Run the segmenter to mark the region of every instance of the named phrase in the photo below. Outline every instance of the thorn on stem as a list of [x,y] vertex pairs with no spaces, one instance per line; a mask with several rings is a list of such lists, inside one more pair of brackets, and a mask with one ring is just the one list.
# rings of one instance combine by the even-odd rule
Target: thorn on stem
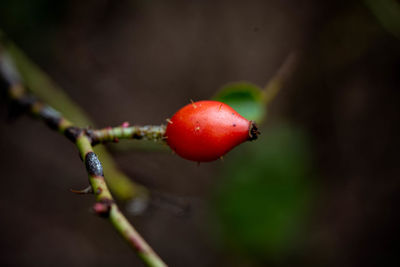
[[93,190],[91,186],[89,184],[89,186],[81,190],[70,189],[70,192],[77,194],[89,194],[93,193]]

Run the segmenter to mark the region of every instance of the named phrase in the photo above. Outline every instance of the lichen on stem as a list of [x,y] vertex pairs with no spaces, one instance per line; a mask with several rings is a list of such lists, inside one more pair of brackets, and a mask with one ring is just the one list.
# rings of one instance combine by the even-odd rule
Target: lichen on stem
[[[64,118],[73,118],[74,126],[83,127],[90,125],[95,128],[94,123],[82,108],[75,103],[65,92],[54,83],[48,75],[44,72],[33,62],[11,41],[4,35],[0,28],[0,46],[7,51],[7,55],[11,55],[20,75],[23,77],[24,83],[34,95],[41,99],[46,103],[60,111]],[[109,187],[115,197],[120,201],[126,202],[135,201],[146,201],[150,194],[146,187],[132,180],[118,168],[110,154],[104,146],[96,146],[94,150],[97,154],[101,156],[103,165],[105,170],[106,178]],[[147,145],[141,145],[137,142],[131,142],[129,146],[145,148],[150,147]],[[12,70],[7,77],[20,81],[19,76],[12,78]],[[21,110],[21,106],[18,104],[18,110]],[[154,146],[160,148],[162,146]]]
[[[27,93],[22,83],[18,72],[14,66],[12,60],[4,50],[0,48],[0,89],[4,89],[10,101],[10,105],[16,107],[21,113],[25,112],[41,119],[51,128],[57,131],[65,136],[76,145],[80,153],[81,158],[84,162],[88,174],[89,182],[96,199],[93,209],[99,216],[107,218],[120,235],[125,239],[147,266],[158,267],[167,266],[152,249],[129,222],[119,209],[113,198],[105,180],[103,171],[103,167],[93,149],[92,142],[92,137],[87,130],[76,126],[70,121],[63,117],[61,113],[37,99],[34,95]],[[101,141],[102,137],[96,133],[104,133],[100,130],[99,132],[95,130],[91,132]],[[162,128],[153,128],[158,130],[157,132],[161,131]],[[134,132],[137,127],[130,130]],[[117,130],[114,135],[119,132]]]

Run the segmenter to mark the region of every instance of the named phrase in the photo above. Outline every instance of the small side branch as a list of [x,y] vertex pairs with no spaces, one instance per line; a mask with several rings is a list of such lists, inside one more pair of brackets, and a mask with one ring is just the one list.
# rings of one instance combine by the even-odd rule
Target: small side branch
[[109,142],[117,142],[121,139],[126,139],[151,140],[156,142],[160,142],[164,140],[165,131],[166,127],[164,125],[160,125],[136,126],[130,126],[126,123],[125,123],[118,127],[110,127],[102,129],[94,130],[86,130],[87,135],[92,139],[92,145]]
[[[93,209],[99,216],[107,218],[120,235],[127,241],[146,265],[153,267],[162,267],[166,265],[133,227],[119,209],[114,200],[108,188],[104,177],[102,164],[93,150],[92,143],[92,136],[88,134],[88,130],[74,126],[72,122],[63,117],[60,113],[44,103],[40,101],[32,95],[27,93],[15,68],[11,59],[0,47],[0,89],[5,89],[12,105],[16,105],[19,110],[35,116],[41,119],[51,128],[58,131],[74,143],[79,150],[81,158],[84,162],[87,171],[90,184],[96,199]],[[109,139],[94,131],[96,138],[100,141]],[[132,126],[131,133],[138,132],[138,129],[134,130]],[[115,130],[114,136],[118,135],[118,130]],[[156,130],[161,133],[161,128]]]

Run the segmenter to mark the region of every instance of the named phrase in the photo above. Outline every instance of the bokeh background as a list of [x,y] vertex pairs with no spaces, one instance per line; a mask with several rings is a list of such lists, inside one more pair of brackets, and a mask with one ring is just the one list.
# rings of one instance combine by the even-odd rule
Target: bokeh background
[[[262,136],[255,142],[245,144],[228,154],[224,161],[197,165],[162,150],[138,150],[110,148],[119,167],[134,180],[163,196],[141,214],[126,213],[136,228],[170,266],[399,266],[400,192],[399,138],[400,134],[400,3],[395,0],[335,1],[295,0],[203,1],[117,0],[59,1],[2,0],[0,4],[0,28],[101,126],[117,125],[126,120],[134,124],[159,124],[190,100],[210,99],[225,83],[247,81],[263,87],[275,74],[288,55],[294,52],[298,55],[296,68],[286,80],[279,94],[268,107],[266,120],[261,125]],[[143,266],[137,257],[106,222],[90,213],[93,197],[70,194],[69,188],[79,189],[87,186],[86,173],[71,143],[34,120],[24,116],[11,124],[7,119],[7,106],[2,102],[0,113],[1,186],[0,203],[0,266]],[[188,205],[184,212],[176,212],[176,205]]]

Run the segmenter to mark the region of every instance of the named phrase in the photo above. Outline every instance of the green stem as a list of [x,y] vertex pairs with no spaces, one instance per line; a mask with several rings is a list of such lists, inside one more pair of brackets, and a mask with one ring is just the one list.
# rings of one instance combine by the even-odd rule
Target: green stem
[[[75,126],[86,127],[89,125],[94,126],[94,124],[87,114],[65,94],[63,90],[53,83],[50,77],[45,73],[36,65],[16,46],[10,41],[6,39],[5,35],[0,31],[0,44],[11,56],[17,67],[18,71],[24,79],[24,83],[27,84],[32,92],[41,99],[61,112],[65,117],[72,118]],[[149,194],[147,188],[137,183],[133,182],[130,178],[117,168],[115,162],[107,150],[104,146],[97,146],[94,151],[101,156],[107,179],[110,189],[117,199],[125,202],[133,200],[137,198],[146,199]]]
[[37,99],[32,95],[27,93],[22,84],[11,59],[6,53],[0,50],[0,83],[6,91],[13,105],[17,105],[20,110],[27,112],[41,119],[51,128],[64,135],[76,145],[85,164],[88,175],[89,181],[96,198],[96,202],[93,208],[96,213],[103,217],[107,217],[117,231],[130,245],[134,249],[145,264],[152,267],[161,267],[166,265],[139,234],[120,211],[116,204],[106,183],[103,172],[103,167],[93,149],[92,144],[92,140],[85,129],[75,126],[57,111]]
[[166,265],[133,227],[119,209],[115,203],[107,186],[102,171],[102,167],[96,155],[94,154],[90,138],[82,133],[76,140],[76,145],[82,158],[84,159],[88,174],[91,186],[96,197],[97,205],[94,209],[100,216],[107,216],[110,222],[121,236],[130,244],[132,248],[136,250],[138,255],[147,266],[158,267],[166,266]]
[[133,139],[159,141],[163,141],[165,138],[165,131],[166,127],[164,125],[158,126],[129,126],[125,122],[122,126],[116,127],[110,127],[102,129],[96,130],[88,130],[88,135],[90,135],[92,139],[92,144],[102,143],[109,142],[117,142],[121,139]]

